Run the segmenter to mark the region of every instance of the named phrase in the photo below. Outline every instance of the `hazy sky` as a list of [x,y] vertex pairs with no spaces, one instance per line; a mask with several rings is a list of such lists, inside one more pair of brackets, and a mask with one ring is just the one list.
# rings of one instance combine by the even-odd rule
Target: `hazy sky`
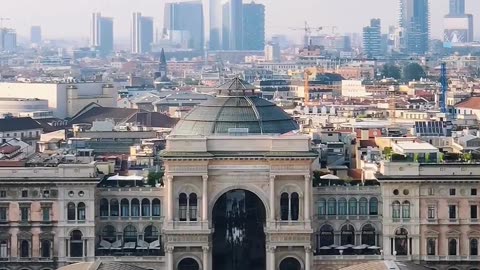
[[[163,7],[165,2],[173,2],[165,0],[1,0],[0,17],[8,17],[12,20],[4,22],[5,26],[16,28],[20,36],[28,37],[30,25],[41,25],[44,38],[71,38],[87,40],[89,35],[90,14],[96,10],[107,16],[114,17],[115,36],[123,40],[129,38],[131,12],[138,11],[156,19],[156,27],[162,27],[163,21]],[[339,32],[361,32],[362,27],[368,24],[370,18],[377,17],[382,18],[382,25],[384,30],[390,25],[396,25],[398,20],[399,0],[257,0],[256,2],[264,3],[266,7],[267,35],[283,33],[288,34],[296,33],[286,29],[290,27],[301,27],[304,21],[308,21],[311,26],[338,26]],[[448,12],[448,0],[430,0],[431,10],[432,37],[441,37],[443,29],[442,17]],[[480,37],[480,0],[467,0],[467,10],[475,15],[476,37]],[[295,34],[300,38],[301,32]]]

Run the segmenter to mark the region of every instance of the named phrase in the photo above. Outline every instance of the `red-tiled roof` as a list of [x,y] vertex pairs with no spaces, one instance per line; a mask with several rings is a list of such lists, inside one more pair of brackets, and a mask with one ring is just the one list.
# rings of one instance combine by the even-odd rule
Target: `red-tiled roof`
[[471,97],[455,105],[455,107],[460,108],[476,109],[476,110],[480,109],[480,97]]

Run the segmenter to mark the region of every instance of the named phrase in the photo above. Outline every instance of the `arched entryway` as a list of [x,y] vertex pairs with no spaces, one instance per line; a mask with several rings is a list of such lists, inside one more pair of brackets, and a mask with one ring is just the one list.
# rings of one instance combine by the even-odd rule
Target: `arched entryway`
[[281,261],[279,269],[282,270],[301,270],[301,266],[300,262],[296,259],[292,257],[287,257],[289,258],[286,258]]
[[264,226],[266,219],[266,214],[265,207],[259,197],[250,191],[242,190],[232,190],[222,195],[217,201],[213,209],[213,224],[214,228],[213,241],[213,270],[265,270],[266,254]]
[[200,268],[198,263],[195,259],[191,258],[185,258],[181,260],[178,265],[178,270],[199,270]]

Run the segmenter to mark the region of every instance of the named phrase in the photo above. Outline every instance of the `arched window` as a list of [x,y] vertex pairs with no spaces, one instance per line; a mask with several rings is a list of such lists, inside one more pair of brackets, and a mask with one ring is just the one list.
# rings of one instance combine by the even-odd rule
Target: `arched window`
[[294,191],[291,195],[291,220],[295,220],[295,221],[299,219],[299,194],[295,192]]
[[355,245],[355,230],[353,226],[349,224],[345,225],[341,228],[341,244],[342,246],[347,245]]
[[133,200],[132,198],[131,205],[131,216],[137,217],[140,216],[140,204],[138,199],[134,198]]
[[28,240],[22,240],[20,244],[20,257],[25,258],[30,257],[30,244]]
[[456,256],[457,254],[457,240],[453,238],[449,240],[448,247],[448,255],[451,256]]
[[410,202],[408,201],[404,201],[402,205],[402,218],[408,218],[406,219],[410,218]]
[[8,246],[8,242],[5,240],[1,241],[0,242],[0,258],[7,258],[9,257]]
[[319,242],[318,246],[329,246],[334,244],[334,231],[332,226],[327,224],[328,225],[323,225],[320,230],[319,237]]
[[146,198],[142,200],[142,216],[145,217],[150,216],[150,201]]
[[71,202],[67,204],[67,218],[69,221],[73,221],[77,218],[75,216],[76,214],[76,208],[74,203],[72,202]]
[[370,200],[369,204],[370,212],[369,210],[370,214],[371,215],[378,215],[378,199],[376,197],[372,197]]
[[408,255],[408,232],[407,230],[403,228],[400,228],[395,231],[395,250],[397,253],[397,255],[403,256]]
[[322,216],[326,215],[326,203],[325,199],[321,199],[317,201],[317,205],[318,215],[320,216]]
[[119,204],[117,199],[112,199],[110,202],[110,216],[116,217],[114,216],[119,216]]
[[102,239],[111,243],[115,242],[116,240],[116,230],[112,225],[108,225],[104,227],[102,231]]
[[289,213],[289,197],[288,193],[285,192],[281,194],[280,203],[281,216],[281,220],[288,220],[289,218],[288,211]]
[[427,255],[431,255],[430,256],[436,255],[436,240],[433,238],[428,238],[427,241]]
[[103,198],[100,201],[100,215],[101,217],[105,217],[108,216],[109,212],[109,203],[107,199]]
[[356,198],[350,198],[349,201],[349,215],[355,215],[359,214],[357,212],[357,202]]
[[122,217],[126,217],[129,216],[130,209],[129,205],[129,201],[126,199],[122,199],[120,203],[121,211],[121,215]]
[[124,242],[126,243],[130,242],[134,242],[136,243],[138,238],[137,237],[137,229],[132,225],[128,225],[124,230]]
[[86,219],[86,208],[85,203],[81,202],[79,204],[78,202],[77,209],[77,218],[78,220],[82,220],[82,221]]
[[199,270],[199,265],[197,261],[191,258],[185,258],[181,260],[178,265],[178,270]]
[[289,257],[282,260],[279,267],[280,270],[299,270],[301,269],[301,265],[299,261],[297,259],[290,257]]
[[470,239],[470,255],[473,256],[478,256],[478,239]]
[[43,240],[41,243],[41,257],[46,258],[50,258],[51,256],[51,241],[49,240]]
[[159,240],[159,232],[156,226],[150,225],[151,226],[147,226],[144,230],[144,241],[150,243],[154,241]]
[[187,219],[187,205],[188,203],[187,196],[185,193],[181,193],[179,196],[179,220],[182,221],[186,221]]
[[83,257],[83,236],[82,232],[78,230],[75,230],[70,233],[70,257]]
[[338,202],[338,215],[347,215],[347,202],[345,198],[340,198]]
[[161,214],[161,203],[159,199],[153,199],[152,204],[152,216],[160,216]]
[[368,215],[368,200],[366,198],[362,197],[359,201],[359,215]]
[[400,202],[396,201],[394,201],[392,205],[392,218],[396,219],[400,218]]
[[198,211],[197,202],[198,204],[197,196],[195,193],[191,193],[189,196],[189,215],[190,221],[196,221],[197,219],[197,215]]
[[376,232],[374,227],[370,224],[366,224],[362,229],[362,236],[361,240],[362,244],[368,245],[371,246],[375,246],[376,244]]
[[336,200],[334,198],[330,198],[328,201],[327,210],[327,214],[330,215],[336,215]]

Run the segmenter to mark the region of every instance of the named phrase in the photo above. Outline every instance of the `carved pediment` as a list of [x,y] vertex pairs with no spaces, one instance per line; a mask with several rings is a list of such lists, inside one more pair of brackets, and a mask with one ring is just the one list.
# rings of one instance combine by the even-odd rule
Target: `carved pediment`
[[32,237],[32,233],[27,231],[21,231],[17,234],[17,238],[21,240],[30,240]]

